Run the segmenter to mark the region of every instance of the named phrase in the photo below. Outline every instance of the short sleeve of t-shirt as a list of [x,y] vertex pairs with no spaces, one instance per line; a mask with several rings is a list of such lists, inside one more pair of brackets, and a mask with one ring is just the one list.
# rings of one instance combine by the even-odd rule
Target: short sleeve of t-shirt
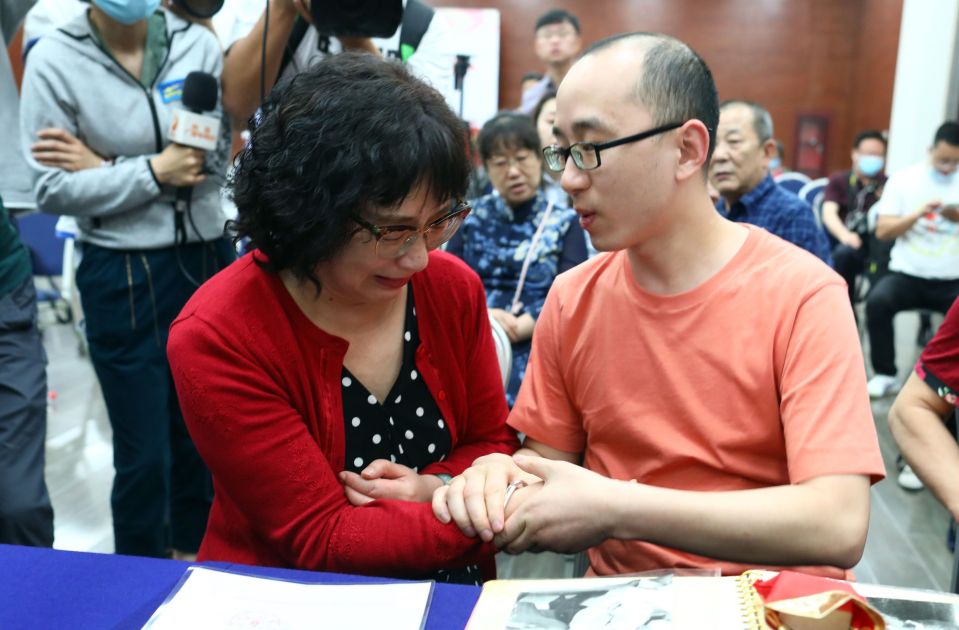
[[557,291],[550,291],[547,297],[536,326],[529,363],[516,403],[507,421],[512,427],[528,436],[553,448],[572,453],[581,453],[586,447],[586,434],[581,417],[569,396],[568,389],[564,381],[566,377],[561,354],[562,337],[560,324],[561,306]]
[[959,300],[951,307],[937,333],[923,351],[915,371],[938,395],[951,404],[959,407]]
[[905,207],[906,205],[903,193],[903,179],[905,172],[891,176],[887,181],[884,187],[882,196],[875,205],[875,211],[878,215],[899,217],[905,215],[907,211]]
[[840,207],[848,205],[848,196],[847,192],[848,180],[848,173],[844,171],[832,174],[829,178],[827,185],[824,191],[823,202],[836,202]]
[[800,306],[788,341],[780,379],[781,412],[790,477],[796,483],[827,474],[868,474],[874,483],[884,477],[884,465],[878,450],[870,405],[866,393],[861,354],[845,287],[840,282],[831,282],[811,293]]

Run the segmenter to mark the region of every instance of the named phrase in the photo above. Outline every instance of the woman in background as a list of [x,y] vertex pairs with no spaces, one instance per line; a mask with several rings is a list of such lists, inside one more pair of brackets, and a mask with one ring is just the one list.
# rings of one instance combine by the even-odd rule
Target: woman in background
[[478,273],[486,290],[486,300],[491,314],[505,330],[513,345],[513,364],[507,389],[508,403],[512,406],[521,384],[529,354],[533,328],[555,276],[587,259],[586,242],[576,214],[562,199],[550,199],[543,189],[543,166],[540,137],[531,119],[523,114],[502,112],[483,125],[477,141],[484,165],[495,191],[472,202],[473,212],[464,222],[463,229],[450,241],[447,251],[460,257]]

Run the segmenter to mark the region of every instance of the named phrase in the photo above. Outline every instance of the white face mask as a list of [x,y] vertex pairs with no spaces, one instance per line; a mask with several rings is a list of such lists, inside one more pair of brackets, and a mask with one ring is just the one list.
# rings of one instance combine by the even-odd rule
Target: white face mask
[[94,4],[110,17],[120,23],[130,25],[147,18],[157,10],[161,0],[92,0]]
[[931,178],[935,183],[939,184],[943,184],[947,185],[951,183],[955,178],[957,171],[954,171],[948,174],[945,174],[941,172],[934,167],[930,167]]

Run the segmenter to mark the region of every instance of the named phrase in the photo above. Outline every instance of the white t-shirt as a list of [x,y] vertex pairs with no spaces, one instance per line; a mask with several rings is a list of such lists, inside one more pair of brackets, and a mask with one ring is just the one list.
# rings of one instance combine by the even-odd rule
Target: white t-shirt
[[[929,213],[922,217],[908,230],[897,238],[891,252],[890,265],[891,270],[926,279],[959,279],[959,224],[948,220],[936,213]],[[959,173],[947,181],[937,178],[930,163],[921,163],[899,171],[889,177],[880,200],[876,205],[878,215],[902,217],[935,200],[950,204],[959,204]]]

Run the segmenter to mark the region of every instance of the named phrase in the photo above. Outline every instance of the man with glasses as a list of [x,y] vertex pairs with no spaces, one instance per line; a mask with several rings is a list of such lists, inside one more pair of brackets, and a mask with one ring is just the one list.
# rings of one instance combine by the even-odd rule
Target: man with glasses
[[893,323],[894,314],[905,310],[924,309],[945,313],[959,295],[959,130],[959,122],[949,121],[942,124],[936,132],[928,160],[890,175],[877,206],[876,237],[882,240],[896,239],[890,254],[889,273],[882,277],[871,291],[867,300],[867,322],[874,375],[869,382],[869,395],[876,398],[884,396],[895,390],[897,383]]
[[559,144],[543,150],[548,164],[563,173],[561,182],[601,254],[556,278],[537,323],[529,369],[508,423],[527,437],[518,456],[488,455],[433,494],[435,516],[512,553],[533,550],[578,551],[588,548],[592,574],[613,574],[672,567],[714,567],[733,575],[753,566],[784,567],[841,578],[861,558],[869,517],[869,485],[885,475],[865,387],[858,337],[842,279],[820,261],[756,227],[730,221],[716,212],[707,193],[706,173],[719,114],[716,89],[707,65],[682,42],[663,35],[638,33],[613,37],[593,45],[570,71],[559,90],[555,131]]
[[523,91],[519,112],[530,115],[547,92],[555,91],[572,65],[582,46],[579,20],[572,14],[565,10],[557,9],[545,13],[537,20],[534,31],[535,38],[534,42],[535,54],[546,67],[546,72],[542,79],[531,87]]
[[826,262],[830,263],[830,246],[824,231],[817,225],[812,209],[805,201],[776,185],[769,171],[769,164],[777,152],[770,113],[757,104],[747,101],[733,100],[724,102],[721,106],[714,153],[710,166],[710,180],[722,197],[717,205],[720,211],[731,220],[756,225],[808,251]]

